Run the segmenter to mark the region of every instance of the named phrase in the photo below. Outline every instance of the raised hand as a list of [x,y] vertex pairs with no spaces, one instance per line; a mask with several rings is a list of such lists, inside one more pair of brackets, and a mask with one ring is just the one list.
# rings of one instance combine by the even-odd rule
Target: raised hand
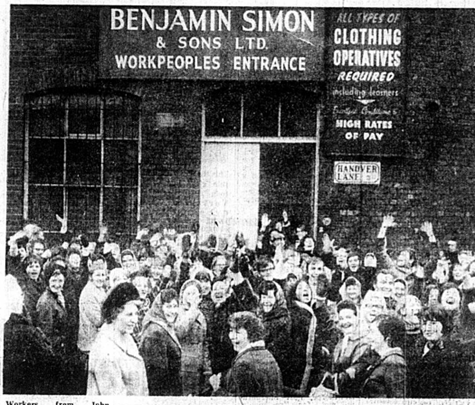
[[427,233],[426,234],[431,242],[436,242],[436,239],[434,234],[433,227],[432,223],[429,221],[425,221],[421,226],[420,228],[421,232]]
[[61,234],[65,234],[67,231],[67,219],[65,218],[61,218],[57,213],[56,215],[56,219],[61,223],[61,227],[60,232]]
[[324,233],[322,237],[323,248],[322,246],[322,248],[325,253],[333,252],[335,239],[330,239],[329,235],[326,233]]

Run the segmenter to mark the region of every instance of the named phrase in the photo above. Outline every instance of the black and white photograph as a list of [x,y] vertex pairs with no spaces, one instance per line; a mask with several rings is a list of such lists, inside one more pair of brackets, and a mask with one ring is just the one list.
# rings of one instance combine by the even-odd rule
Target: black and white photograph
[[362,403],[368,398],[410,403],[475,399],[475,6],[466,1],[261,0],[232,3],[221,0],[16,1],[1,6],[1,194],[0,237],[4,267],[1,277],[1,397],[5,405],[100,405],[174,403],[191,404],[234,403]]

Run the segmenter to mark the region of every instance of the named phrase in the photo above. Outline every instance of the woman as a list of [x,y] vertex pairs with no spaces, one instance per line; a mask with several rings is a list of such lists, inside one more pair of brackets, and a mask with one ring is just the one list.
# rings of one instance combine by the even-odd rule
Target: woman
[[66,268],[57,263],[54,263],[46,267],[45,274],[45,280],[47,287],[39,299],[36,307],[38,318],[38,325],[50,341],[56,354],[60,356],[65,356],[67,349],[70,349],[68,339],[68,330],[69,326],[67,309],[65,298],[63,294],[63,290],[66,274]]
[[289,291],[289,309],[291,321],[290,339],[293,349],[288,358],[287,365],[282,371],[285,395],[292,396],[308,396],[312,387],[318,386],[323,375],[323,368],[325,365],[326,357],[324,349],[317,343],[317,319],[310,305],[312,298],[312,291],[310,286],[306,279],[302,279]]
[[146,369],[150,393],[151,396],[178,396],[182,395],[181,365],[181,346],[175,331],[175,323],[177,318],[178,308],[178,297],[176,291],[172,289],[163,289],[156,298],[143,321],[143,327],[140,340],[140,352],[144,360]]
[[79,317],[78,348],[84,353],[89,353],[92,344],[96,337],[103,322],[101,311],[103,303],[106,297],[105,287],[106,279],[106,267],[105,260],[95,260],[89,270],[89,280],[81,293],[79,301]]
[[55,387],[59,373],[59,359],[55,356],[51,344],[42,332],[31,324],[28,318],[23,315],[23,293],[15,278],[11,275],[6,275],[4,283],[4,305],[2,309],[2,321],[4,333],[3,370],[3,393],[21,395],[57,394]]
[[206,339],[207,331],[207,323],[205,318],[199,307],[202,297],[202,293],[201,284],[196,280],[188,280],[183,285],[180,292],[180,298],[179,309],[176,324],[177,335],[182,346],[182,365],[181,369],[182,373],[183,395],[199,395],[205,390],[209,376],[211,375],[209,360],[208,348]]
[[22,276],[18,282],[24,293],[24,304],[28,314],[31,318],[34,325],[37,325],[37,313],[36,308],[38,300],[44,292],[46,287],[43,279],[42,268],[43,261],[41,257],[32,254],[27,257],[24,262],[24,271]]
[[88,380],[87,395],[111,395],[124,396],[128,395],[143,396],[148,395],[147,377],[144,362],[131,335],[138,320],[138,307],[140,303],[138,290],[130,283],[126,282],[118,285],[110,291],[103,304],[102,313],[104,324],[92,345],[89,357]]
[[341,333],[341,336],[334,350],[332,367],[333,377],[333,387],[338,397],[359,397],[361,385],[364,380],[365,372],[369,366],[370,359],[368,355],[369,347],[362,339],[359,329],[359,321],[357,307],[352,301],[341,301],[337,306],[338,319],[337,326]]
[[132,251],[133,250],[126,249],[121,252],[120,261],[121,261],[121,265],[125,272],[126,277],[128,278],[135,272],[139,270],[139,265],[135,255]]
[[281,370],[286,367],[288,357],[290,353],[290,335],[291,325],[289,312],[282,299],[278,300],[278,289],[276,284],[270,281],[263,281],[259,286],[256,292],[259,298],[260,319],[261,317],[265,330],[264,339],[266,347],[276,360]]
[[371,347],[380,357],[376,364],[370,367],[368,372],[370,373],[363,385],[362,392],[362,397],[379,398],[406,398],[406,362],[403,353],[403,348],[405,344],[405,325],[403,321],[395,316],[381,315],[373,322],[371,331],[367,337],[367,339]]
[[339,289],[339,293],[342,301],[345,300],[349,300],[353,301],[358,308],[360,308],[362,300],[362,291],[361,282],[356,278],[350,275],[344,282]]

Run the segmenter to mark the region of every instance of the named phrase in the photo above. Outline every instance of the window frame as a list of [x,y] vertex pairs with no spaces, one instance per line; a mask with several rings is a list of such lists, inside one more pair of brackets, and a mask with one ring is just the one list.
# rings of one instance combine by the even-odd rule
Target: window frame
[[319,194],[320,142],[322,127],[322,109],[323,111],[322,96],[320,90],[312,92],[296,85],[281,83],[273,83],[269,85],[262,85],[262,88],[273,89],[282,95],[291,91],[313,93],[316,99],[315,106],[315,132],[314,136],[308,137],[294,137],[282,136],[282,124],[281,120],[282,106],[282,98],[279,96],[278,127],[278,132],[276,136],[264,137],[260,137],[244,136],[244,99],[246,95],[252,93],[256,87],[261,85],[257,83],[249,82],[249,83],[233,85],[233,84],[224,85],[213,89],[215,91],[226,91],[236,93],[240,93],[240,121],[239,136],[228,137],[224,136],[207,136],[206,123],[207,105],[213,92],[211,91],[202,103],[201,116],[201,134],[202,156],[204,152],[204,148],[206,144],[217,143],[227,143],[231,144],[246,143],[253,143],[264,144],[268,143],[283,144],[302,144],[306,143],[315,145],[315,155],[313,194],[313,234],[317,236],[318,226],[318,206]]
[[[136,209],[135,218],[137,230],[139,226],[141,213],[141,191],[142,139],[142,111],[141,98],[137,95],[115,90],[102,90],[86,88],[70,88],[66,89],[52,89],[25,95],[24,102],[25,125],[24,132],[24,156],[23,219],[28,221],[30,210],[30,187],[42,187],[46,188],[57,187],[62,187],[62,199],[63,217],[68,220],[68,189],[80,188],[85,189],[99,189],[99,205],[98,210],[99,220],[98,227],[104,225],[104,196],[107,189],[124,189],[136,190],[135,201]],[[32,139],[40,139],[57,140],[63,142],[63,165],[62,180],[59,184],[49,183],[36,183],[30,182],[30,143]],[[67,145],[68,141],[82,141],[80,140],[95,141],[100,141],[100,169],[99,180],[97,184],[75,184],[68,181],[67,174]],[[137,146],[136,176],[135,185],[122,184],[105,184],[105,142],[121,141],[136,142]],[[104,116],[106,100],[116,97],[123,103],[129,102],[136,107],[137,121],[133,126],[137,125],[137,136],[129,138],[124,137],[120,138],[108,137],[104,129],[105,118]],[[58,97],[61,111],[62,128],[60,136],[32,136],[30,132],[32,103],[41,99],[43,97]],[[69,133],[69,116],[71,99],[75,97],[92,97],[99,102],[99,134]],[[45,228],[43,232],[51,234],[59,233],[59,230]],[[126,234],[136,231],[132,228],[120,230],[119,234]],[[96,232],[98,228],[86,230]],[[70,224],[75,227],[78,224]]]

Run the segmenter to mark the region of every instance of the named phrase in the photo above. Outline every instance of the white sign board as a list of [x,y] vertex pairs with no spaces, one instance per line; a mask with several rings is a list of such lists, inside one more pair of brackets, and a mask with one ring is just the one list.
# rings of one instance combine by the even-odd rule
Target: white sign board
[[348,162],[340,161],[335,161],[334,166],[334,183],[339,184],[366,184],[379,185],[381,176],[381,162],[366,162],[346,161]]

